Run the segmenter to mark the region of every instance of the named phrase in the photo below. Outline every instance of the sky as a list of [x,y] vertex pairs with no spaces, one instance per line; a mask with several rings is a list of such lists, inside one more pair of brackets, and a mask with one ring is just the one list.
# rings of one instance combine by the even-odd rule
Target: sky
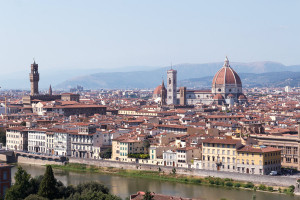
[[293,0],[285,1],[279,0],[235,0],[204,1],[198,0],[112,0],[102,1],[98,0],[0,0],[0,67],[2,74],[19,71],[28,71],[34,57],[40,68],[51,70],[70,69],[94,69],[98,68],[109,69],[133,66],[142,66],[141,68],[157,66],[167,66],[171,64],[221,62],[227,55],[230,61],[239,62],[272,61],[290,65],[300,64],[300,0]]

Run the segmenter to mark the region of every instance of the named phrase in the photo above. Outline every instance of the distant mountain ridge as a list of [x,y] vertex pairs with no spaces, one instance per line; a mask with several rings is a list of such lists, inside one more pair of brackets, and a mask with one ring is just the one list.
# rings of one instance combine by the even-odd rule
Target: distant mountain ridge
[[[287,71],[285,72],[270,72],[258,74],[252,73],[240,73],[239,75],[241,79],[244,88],[245,87],[283,87],[287,86],[296,87],[300,86],[300,72],[293,72]],[[179,86],[184,86],[188,88],[197,89],[202,88],[211,88],[211,87],[213,76],[207,76],[207,77],[188,79],[183,80],[179,81]]]
[[[148,71],[116,72],[104,72],[92,74],[89,75],[76,77],[65,81],[55,86],[58,89],[65,89],[73,87],[77,85],[81,85],[86,88],[93,89],[129,89],[140,88],[138,89],[154,88],[161,83],[162,77],[166,78],[166,71],[171,67],[164,67]],[[286,66],[280,63],[267,61],[263,62],[241,63],[230,62],[231,67],[240,75],[244,86],[254,87],[271,86],[272,84],[275,86],[279,85],[286,86],[283,84],[294,84],[290,86],[296,86],[300,80],[298,74],[293,72],[300,72],[300,65]],[[201,88],[210,87],[212,78],[217,71],[222,67],[223,63],[218,61],[217,63],[195,64],[179,64],[172,67],[177,70],[178,86],[186,86],[189,88]],[[289,77],[293,77],[293,80],[287,81]],[[258,77],[262,77],[262,81],[259,81]],[[265,83],[263,82],[265,77]],[[256,80],[258,84],[255,84]]]

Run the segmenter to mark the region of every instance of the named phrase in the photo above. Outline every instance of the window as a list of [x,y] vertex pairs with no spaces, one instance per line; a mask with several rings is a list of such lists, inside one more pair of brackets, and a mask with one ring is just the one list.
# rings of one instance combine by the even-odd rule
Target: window
[[252,162],[252,165],[254,165],[254,160],[250,161]]
[[4,171],[3,174],[3,180],[7,180],[7,171]]
[[291,147],[286,147],[286,154],[291,154]]
[[230,150],[227,150],[227,155],[230,155]]

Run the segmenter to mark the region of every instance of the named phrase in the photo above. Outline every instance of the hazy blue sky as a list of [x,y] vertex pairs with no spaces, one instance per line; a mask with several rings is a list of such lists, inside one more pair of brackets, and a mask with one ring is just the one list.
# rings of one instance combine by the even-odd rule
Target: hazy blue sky
[[204,1],[196,0],[124,0],[120,1],[108,0],[104,1],[93,0],[0,0],[0,69],[5,72],[27,70],[34,56],[41,67],[49,69],[71,68],[112,68],[128,66],[164,66],[169,65],[171,61],[175,64],[184,63],[202,63],[220,61],[227,55],[231,61],[240,62],[265,61],[276,61],[287,65],[300,64],[300,1],[253,0],[249,1],[239,0],[234,1],[224,0],[217,1],[209,0]]

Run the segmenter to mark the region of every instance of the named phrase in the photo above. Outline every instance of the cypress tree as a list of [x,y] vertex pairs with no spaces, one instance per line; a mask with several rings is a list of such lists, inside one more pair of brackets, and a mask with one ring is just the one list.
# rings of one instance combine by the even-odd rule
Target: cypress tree
[[57,194],[58,191],[56,187],[56,179],[54,177],[52,167],[49,165],[48,164],[42,181],[39,188],[38,195],[49,199],[54,199]]

